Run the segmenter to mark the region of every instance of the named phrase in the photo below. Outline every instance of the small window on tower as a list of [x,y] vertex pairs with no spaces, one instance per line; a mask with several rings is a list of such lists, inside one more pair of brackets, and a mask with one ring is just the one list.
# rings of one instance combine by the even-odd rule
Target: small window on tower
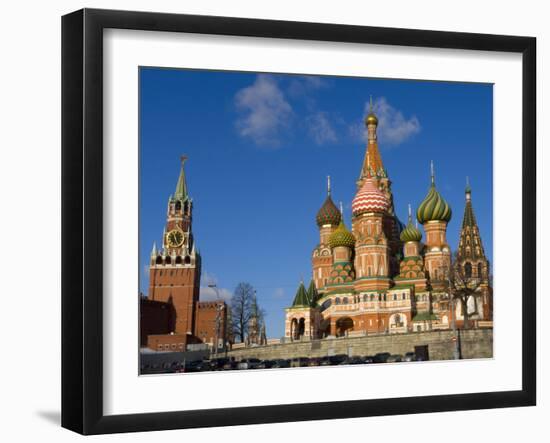
[[175,209],[176,211],[180,211],[181,209],[181,202],[179,201],[177,201],[175,205]]
[[191,263],[191,259],[190,256],[186,256],[184,260],[184,262],[187,266],[188,265]]

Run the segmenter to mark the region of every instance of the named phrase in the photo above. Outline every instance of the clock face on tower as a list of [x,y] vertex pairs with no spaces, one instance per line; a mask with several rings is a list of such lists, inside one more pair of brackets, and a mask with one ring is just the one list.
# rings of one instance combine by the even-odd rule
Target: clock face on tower
[[169,247],[179,247],[183,245],[184,241],[184,236],[182,231],[178,229],[176,229],[169,231],[166,235],[166,242]]

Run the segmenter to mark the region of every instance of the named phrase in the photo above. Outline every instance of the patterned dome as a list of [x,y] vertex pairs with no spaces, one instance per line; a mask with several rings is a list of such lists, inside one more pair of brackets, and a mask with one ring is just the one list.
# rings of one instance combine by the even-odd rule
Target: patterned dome
[[329,246],[332,248],[343,246],[350,248],[354,247],[356,241],[354,236],[346,227],[343,221],[341,220],[339,225],[337,229],[330,235],[329,240]]
[[340,223],[341,219],[341,214],[339,210],[334,203],[329,194],[322,206],[319,210],[316,216],[316,221],[318,226],[321,227],[328,224],[336,226]]
[[405,228],[401,231],[400,237],[401,241],[406,242],[414,241],[415,242],[419,242],[422,238],[422,234],[420,230],[414,226],[410,220],[409,221],[409,222]]
[[352,211],[354,216],[370,212],[387,212],[390,206],[390,202],[388,198],[374,183],[371,178],[365,180],[363,185],[356,195],[352,203]]
[[436,189],[433,181],[432,184],[427,195],[417,210],[417,219],[422,224],[429,221],[442,221],[449,222],[452,216],[452,211],[448,203],[443,198]]

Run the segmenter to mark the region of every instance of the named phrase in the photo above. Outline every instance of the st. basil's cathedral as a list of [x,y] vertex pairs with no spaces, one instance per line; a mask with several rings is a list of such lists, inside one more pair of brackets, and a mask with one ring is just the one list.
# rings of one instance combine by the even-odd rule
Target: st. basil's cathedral
[[[328,181],[327,196],[316,217],[320,240],[312,255],[312,279],[308,287],[300,283],[292,306],[286,309],[285,340],[295,340],[388,333],[402,333],[438,329],[450,329],[452,322],[459,328],[464,322],[463,308],[467,309],[467,319],[475,324],[490,326],[492,321],[492,293],[489,264],[484,251],[472,204],[470,185],[465,189],[465,207],[456,259],[452,260],[451,249],[446,239],[447,227],[452,215],[452,209],[437,189],[433,165],[428,193],[416,210],[416,220],[423,226],[424,236],[413,219],[410,205],[407,225],[401,223],[395,213],[390,179],[382,161],[378,146],[377,135],[378,120],[371,106],[370,111],[365,120],[368,142],[357,185],[357,191],[352,203],[351,231],[347,228],[342,208],[337,208],[331,197],[330,177]],[[465,298],[463,303],[453,299],[454,290],[460,290],[459,284],[475,287],[475,294]]]

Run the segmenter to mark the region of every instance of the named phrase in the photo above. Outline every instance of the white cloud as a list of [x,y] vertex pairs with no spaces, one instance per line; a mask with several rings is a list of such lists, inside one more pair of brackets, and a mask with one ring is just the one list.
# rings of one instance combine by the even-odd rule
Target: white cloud
[[286,99],[284,94],[273,77],[266,75],[258,75],[253,85],[249,86],[238,91],[235,97],[235,101],[236,107],[244,114],[237,120],[237,128],[241,136],[252,139],[258,145],[277,147],[280,142],[281,131],[289,126],[293,111],[291,106]]
[[216,276],[205,271],[201,275],[201,284],[199,292],[199,297],[200,301],[204,301],[223,300],[227,302],[230,302],[233,293],[229,290],[230,289],[217,287],[218,280]]
[[280,288],[275,288],[273,292],[273,297],[279,299],[283,298],[286,296],[286,292],[284,288],[278,287]]
[[288,93],[293,96],[299,96],[304,95],[310,91],[329,87],[329,82],[321,77],[315,76],[300,76],[298,77],[293,77],[290,81],[288,89]]
[[320,111],[307,117],[306,121],[308,128],[309,133],[311,137],[312,137],[316,144],[320,145],[328,143],[333,143],[337,141],[336,133],[326,113]]
[[[385,97],[380,97],[374,103],[374,110],[379,122],[377,130],[378,139],[382,144],[389,145],[397,145],[402,143],[420,131],[421,127],[418,118],[413,115],[406,119],[401,111],[395,108],[387,101]],[[367,141],[367,132],[364,123],[352,125],[350,128],[351,134],[360,134],[363,140]],[[369,102],[365,103],[365,115],[369,110]]]

